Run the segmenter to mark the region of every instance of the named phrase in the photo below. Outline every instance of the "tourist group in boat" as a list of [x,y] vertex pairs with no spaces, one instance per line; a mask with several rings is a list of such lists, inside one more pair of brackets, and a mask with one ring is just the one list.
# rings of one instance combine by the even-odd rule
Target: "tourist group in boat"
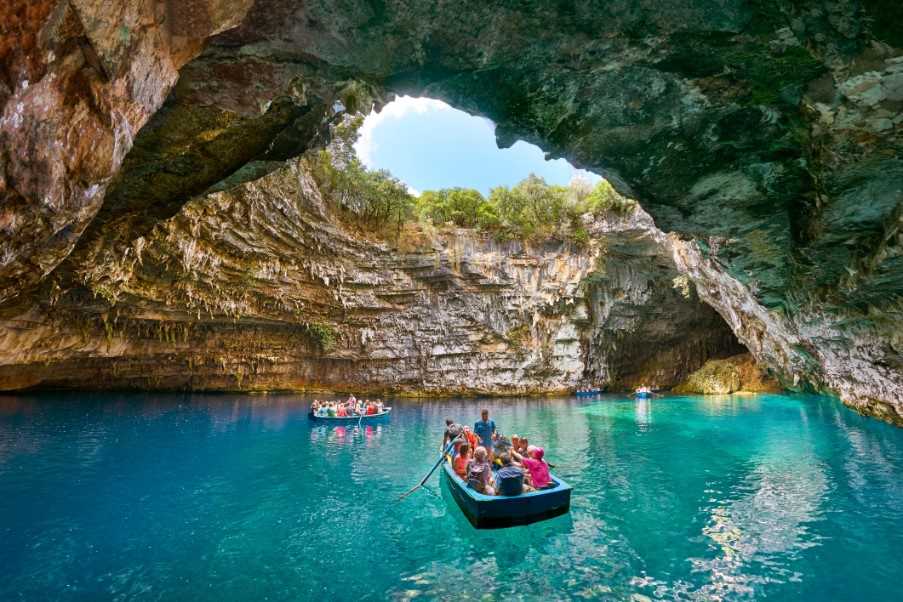
[[654,394],[651,388],[645,385],[643,385],[635,389],[634,393],[634,397],[642,399],[643,398],[647,398]]
[[490,419],[488,410],[483,409],[480,418],[472,428],[457,423],[452,419],[447,419],[442,445],[444,450],[450,445],[451,462],[455,473],[471,488],[485,495],[514,496],[555,485],[550,478],[549,466],[544,459],[544,448],[529,444],[528,438],[513,435],[509,438],[498,434],[494,420]]
[[310,412],[312,416],[324,418],[349,418],[353,417],[377,415],[384,413],[386,409],[382,401],[378,399],[373,401],[367,399],[361,400],[357,399],[354,395],[350,395],[348,399],[344,401],[329,401],[313,400]]

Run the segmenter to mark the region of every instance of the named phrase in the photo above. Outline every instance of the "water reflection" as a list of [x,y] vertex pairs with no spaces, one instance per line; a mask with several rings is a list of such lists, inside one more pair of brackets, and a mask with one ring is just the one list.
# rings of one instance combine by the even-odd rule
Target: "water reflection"
[[[830,479],[815,453],[815,444],[806,426],[809,421],[801,421],[791,430],[770,428],[748,443],[751,469],[746,477],[726,490],[715,482],[707,492],[712,502],[708,520],[701,533],[712,542],[714,557],[694,557],[689,559],[694,573],[705,575],[705,582],[695,589],[679,583],[674,586],[696,599],[726,599],[753,598],[765,585],[798,581],[805,576],[794,568],[802,551],[822,544],[822,539],[811,527],[823,518],[824,500],[830,488]],[[654,590],[659,595],[668,597],[675,594],[667,584],[658,583]],[[743,398],[740,405],[727,400],[730,413],[748,400]]]
[[652,421],[651,401],[649,399],[641,398],[635,401],[635,411],[636,421],[639,431],[643,432],[647,431]]
[[347,444],[352,444],[361,441],[368,444],[374,443],[383,435],[384,425],[380,424],[375,425],[371,424],[366,424],[361,426],[331,425],[318,424],[310,429],[310,438],[311,442],[323,442],[340,445]]

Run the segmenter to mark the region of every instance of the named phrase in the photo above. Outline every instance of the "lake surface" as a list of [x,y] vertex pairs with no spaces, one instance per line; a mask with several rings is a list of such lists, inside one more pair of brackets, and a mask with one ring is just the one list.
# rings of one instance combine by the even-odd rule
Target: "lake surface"
[[[621,397],[397,402],[390,421],[361,429],[312,424],[306,416],[307,398],[297,396],[97,394],[48,394],[0,397],[0,600],[370,600],[423,598],[486,599],[705,599],[856,600],[899,599],[903,577],[903,430],[859,416],[829,398],[779,395],[665,398],[638,402]],[[462,515],[436,472],[429,488],[397,501],[434,463],[446,415],[473,423],[481,407],[489,407],[501,432],[524,434],[545,447],[556,472],[574,486],[571,514],[525,527],[477,532]]]

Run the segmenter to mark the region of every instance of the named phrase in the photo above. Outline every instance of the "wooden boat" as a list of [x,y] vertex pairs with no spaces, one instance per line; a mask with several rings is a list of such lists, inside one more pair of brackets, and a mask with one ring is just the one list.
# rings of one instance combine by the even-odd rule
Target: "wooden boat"
[[375,414],[366,414],[362,416],[358,415],[341,417],[335,416],[318,416],[309,411],[308,417],[312,420],[331,422],[347,422],[370,421],[385,417],[390,414],[392,407],[385,407],[382,412]]
[[595,396],[601,394],[601,389],[589,389],[591,390],[576,391],[575,394],[578,397],[588,397]]
[[486,496],[467,486],[466,482],[455,474],[450,457],[443,463],[444,473],[451,494],[462,511],[475,528],[497,528],[528,524],[567,513],[570,505],[571,487],[561,479],[551,475],[554,486],[512,497],[502,496]]

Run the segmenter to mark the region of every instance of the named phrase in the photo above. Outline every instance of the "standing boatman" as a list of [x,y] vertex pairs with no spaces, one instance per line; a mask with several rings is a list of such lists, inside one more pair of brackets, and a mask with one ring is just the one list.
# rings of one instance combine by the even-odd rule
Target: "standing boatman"
[[481,420],[475,423],[473,431],[479,439],[481,445],[486,448],[488,453],[492,456],[493,450],[493,440],[496,436],[496,427],[494,421],[489,419],[489,410],[484,408],[481,412]]

